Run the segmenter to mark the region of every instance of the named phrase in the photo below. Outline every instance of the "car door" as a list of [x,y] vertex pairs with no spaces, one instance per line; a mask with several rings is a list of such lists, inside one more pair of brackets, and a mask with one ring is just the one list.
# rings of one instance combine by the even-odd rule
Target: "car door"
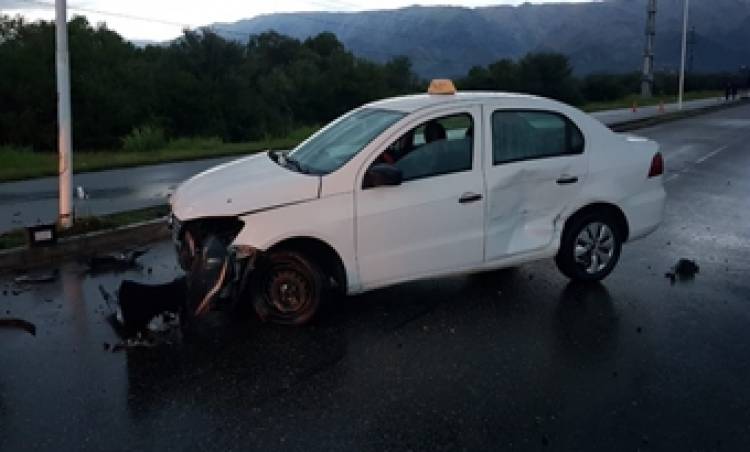
[[517,110],[485,108],[485,139],[488,144],[485,154],[485,174],[487,185],[487,202],[485,259],[489,261],[542,249],[550,244],[554,236],[555,224],[562,212],[578,193],[587,173],[587,165],[584,136],[574,123],[559,112],[538,110]]
[[[402,280],[465,268],[482,263],[484,247],[484,195],[481,165],[481,147],[474,133],[481,121],[481,109],[476,105],[444,111],[414,121],[384,149],[378,151],[363,168],[355,188],[357,262],[362,285],[368,288]],[[362,187],[363,174],[370,165],[387,163],[401,169],[404,182],[396,186]]]

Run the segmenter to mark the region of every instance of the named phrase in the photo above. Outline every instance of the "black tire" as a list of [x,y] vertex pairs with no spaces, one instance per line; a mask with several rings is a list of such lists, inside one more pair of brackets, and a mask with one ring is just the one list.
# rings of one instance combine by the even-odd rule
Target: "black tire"
[[325,280],[315,263],[304,255],[294,251],[281,250],[272,252],[261,261],[252,279],[250,295],[254,309],[262,320],[285,325],[301,325],[311,320],[319,308]]
[[[562,273],[573,281],[594,282],[602,280],[610,274],[619,260],[623,239],[623,232],[616,221],[609,215],[602,213],[592,212],[572,218],[565,227],[558,252],[555,258],[556,265]],[[600,242],[600,234],[595,232],[596,237],[591,237],[591,231],[603,231],[596,226],[603,225],[608,229],[611,236],[611,246],[604,246],[610,243],[606,241]],[[577,246],[581,246],[578,251],[586,250],[578,259],[576,258]],[[608,257],[606,264],[602,264],[603,257]],[[592,238],[592,244],[585,243],[588,238]],[[603,236],[607,235],[605,228]]]

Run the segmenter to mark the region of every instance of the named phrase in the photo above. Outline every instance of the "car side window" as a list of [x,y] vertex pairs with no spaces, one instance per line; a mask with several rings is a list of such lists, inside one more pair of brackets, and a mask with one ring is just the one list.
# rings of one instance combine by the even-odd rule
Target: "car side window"
[[467,113],[461,113],[430,120],[407,132],[394,142],[375,160],[372,164],[384,163],[391,164],[401,170],[404,182],[429,177],[462,171],[471,170],[473,157],[473,121],[471,115]]
[[492,114],[492,131],[493,165],[531,159],[577,154],[583,153],[584,148],[584,139],[580,130],[567,118],[557,113],[541,111],[522,111],[498,110]]

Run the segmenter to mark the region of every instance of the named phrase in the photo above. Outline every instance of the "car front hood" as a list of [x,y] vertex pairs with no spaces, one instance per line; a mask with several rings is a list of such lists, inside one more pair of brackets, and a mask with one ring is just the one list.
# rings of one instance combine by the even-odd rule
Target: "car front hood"
[[173,194],[170,201],[173,214],[182,221],[205,217],[235,216],[273,207],[315,199],[319,196],[320,177],[298,173],[282,167],[273,161],[267,153],[261,153],[214,167],[196,175],[181,184]]

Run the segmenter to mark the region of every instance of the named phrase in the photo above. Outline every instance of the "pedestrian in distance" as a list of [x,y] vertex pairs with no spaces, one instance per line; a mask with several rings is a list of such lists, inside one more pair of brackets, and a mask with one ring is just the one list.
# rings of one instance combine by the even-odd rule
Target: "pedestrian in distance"
[[725,89],[725,101],[729,101],[731,93],[731,83],[729,82],[727,82]]

